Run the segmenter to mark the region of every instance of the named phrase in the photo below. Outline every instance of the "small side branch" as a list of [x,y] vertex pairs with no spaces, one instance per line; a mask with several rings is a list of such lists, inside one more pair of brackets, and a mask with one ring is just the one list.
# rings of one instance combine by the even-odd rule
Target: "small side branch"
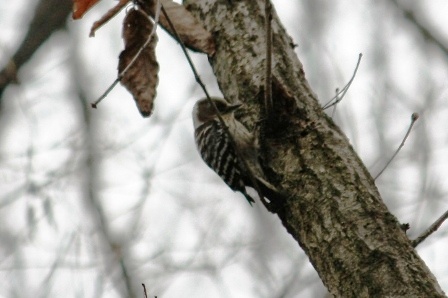
[[358,59],[354,72],[351,78],[347,84],[339,91],[340,90],[337,90],[336,95],[325,104],[322,109],[324,110],[336,105],[344,98],[348,90],[353,82],[356,75],[361,62],[362,57],[362,53],[360,53]]
[[147,298],[148,298],[146,287],[144,283],[142,283],[142,285],[144,293],[144,297]]
[[431,226],[418,237],[411,242],[413,247],[415,248],[429,236],[433,233],[438,230],[438,229],[448,217],[448,211],[446,211],[443,215],[438,218]]
[[120,81],[120,77],[119,77],[115,79],[115,80],[106,90],[95,102],[91,103],[91,107],[95,109],[96,109],[98,104],[109,94],[118,83]]
[[386,170],[389,165],[397,155],[404,145],[410,133],[413,126],[418,119],[419,117],[418,113],[413,113],[411,117],[411,123],[406,133],[406,134],[398,148],[393,155],[389,160],[384,167],[374,178],[375,181],[385,170]]
[[162,4],[161,9],[161,10],[174,34],[176,39],[179,43],[184,54],[187,60],[189,65],[193,72],[196,81],[200,86],[204,92],[207,98],[210,99],[210,96],[205,86],[205,85],[200,78],[200,77],[196,68],[193,63],[189,54],[182,40],[175,27],[167,13],[163,5]]

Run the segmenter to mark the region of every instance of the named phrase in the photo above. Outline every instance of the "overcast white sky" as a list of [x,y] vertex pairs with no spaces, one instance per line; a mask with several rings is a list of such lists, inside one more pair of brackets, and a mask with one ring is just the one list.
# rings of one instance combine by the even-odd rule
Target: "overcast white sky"
[[[160,66],[160,79],[154,114],[149,120],[141,118],[130,94],[121,86],[116,87],[91,115],[95,124],[97,143],[102,152],[98,192],[118,241],[138,236],[131,249],[139,276],[152,276],[161,265],[151,258],[160,247],[170,247],[170,257],[176,265],[188,260],[195,264],[210,257],[214,270],[197,269],[167,276],[164,280],[142,280],[165,297],[269,297],[282,292],[279,287],[294,273],[297,281],[303,281],[303,287],[291,286],[285,297],[320,297],[321,285],[303,253],[275,218],[266,213],[260,205],[250,209],[239,194],[233,194],[202,162],[194,148],[191,109],[195,101],[203,96],[177,44],[160,29],[157,55]],[[100,279],[96,271],[105,270],[103,264],[95,258],[97,247],[87,235],[95,234],[95,224],[90,222],[80,198],[85,195],[83,191],[83,170],[75,165],[83,155],[82,130],[70,64],[78,63],[83,72],[82,83],[92,102],[115,80],[118,55],[122,49],[121,31],[122,13],[98,31],[95,38],[88,38],[90,27],[112,4],[103,0],[80,21],[69,21],[69,34],[60,33],[52,37],[20,73],[21,87],[9,87],[4,98],[5,117],[0,122],[4,127],[0,152],[0,217],[12,240],[0,245],[0,251],[8,251],[8,247],[19,247],[24,267],[32,269],[18,273],[15,255],[0,265],[1,286],[0,295],[8,296],[26,280],[32,280],[19,294],[54,297],[69,292],[65,297],[92,296],[96,288],[92,281]],[[447,58],[433,46],[421,46],[423,39],[386,1],[316,1],[315,14],[309,15],[313,1],[275,0],[274,4],[282,21],[298,46],[296,51],[304,65],[306,74],[321,101],[325,102],[350,79],[360,52],[363,59],[355,81],[334,116],[371,172],[375,175],[401,142],[413,112],[419,112],[421,117],[403,150],[390,169],[377,182],[386,203],[399,220],[411,224],[410,236],[415,237],[448,208],[448,161]],[[31,0],[0,2],[0,64],[4,62],[20,42]],[[418,252],[438,279],[444,290],[448,293],[447,244],[447,227],[443,226],[438,233],[419,247]],[[419,2],[419,15],[448,45],[448,2],[440,0]],[[53,290],[46,294],[43,284],[54,259],[64,248],[68,257],[79,256],[80,260],[70,260],[81,266],[63,273],[53,281]],[[205,55],[192,54],[212,95],[220,95]],[[37,193],[30,191],[30,185],[41,185],[65,169],[76,169]],[[43,198],[50,198],[55,225],[44,220],[47,215]],[[30,237],[29,209],[39,218],[34,236]],[[110,284],[105,290],[105,297],[120,297]],[[222,249],[211,236],[216,230],[225,245]],[[243,247],[230,256],[228,246]],[[191,257],[199,248],[204,249],[197,257]]]

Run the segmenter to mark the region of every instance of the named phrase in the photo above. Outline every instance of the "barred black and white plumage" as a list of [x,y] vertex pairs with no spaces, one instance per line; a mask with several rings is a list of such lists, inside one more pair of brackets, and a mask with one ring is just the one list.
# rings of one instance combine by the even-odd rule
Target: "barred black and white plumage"
[[[220,122],[215,109],[207,99],[201,99],[195,105],[193,111],[193,119],[195,130],[195,138],[198,149],[202,158],[208,166],[216,172],[232,190],[241,192],[246,198],[251,205],[254,201],[252,197],[247,194],[246,187],[253,187],[252,180],[248,171],[239,158],[243,158],[257,181],[257,186],[262,190],[264,196],[271,200],[276,192],[272,186],[262,178],[263,176],[261,167],[258,161],[259,157],[257,147],[254,136],[247,129],[244,125],[235,118],[234,113],[242,104],[231,104],[222,99],[216,98],[212,98],[233,139],[234,144]],[[237,146],[239,155],[238,156],[233,144]]]
[[242,174],[242,168],[228,135],[222,127],[221,123],[218,121],[211,121],[206,123],[197,128],[195,132],[195,136],[199,152],[207,165],[217,173],[232,190],[242,192],[250,203],[255,201],[246,193],[244,180]]

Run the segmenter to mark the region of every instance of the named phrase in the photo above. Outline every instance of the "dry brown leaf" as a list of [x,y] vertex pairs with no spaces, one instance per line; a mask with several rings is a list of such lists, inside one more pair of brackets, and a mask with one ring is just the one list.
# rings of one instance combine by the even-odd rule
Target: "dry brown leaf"
[[120,0],[118,4],[109,10],[106,14],[101,17],[101,19],[95,22],[92,27],[89,35],[90,37],[94,37],[95,33],[96,30],[106,23],[123,9],[130,1],[131,0]]
[[156,87],[158,83],[158,72],[159,68],[155,53],[155,49],[157,41],[157,37],[154,33],[148,45],[142,49],[150,34],[154,25],[150,19],[146,17],[143,11],[131,9],[127,14],[123,23],[123,37],[125,44],[125,48],[121,53],[119,57],[119,64],[118,69],[120,75],[125,70],[140,50],[142,51],[132,64],[125,72],[122,77],[120,82],[128,89],[133,96],[139,110],[143,117],[148,117],[152,114],[153,103],[156,93]]
[[[210,32],[205,29],[199,22],[183,5],[176,3],[171,0],[160,0],[169,18],[173,24],[175,29],[179,35],[182,42],[191,49],[205,53],[212,57],[215,52],[215,45],[214,40]],[[139,0],[138,3],[146,12],[154,18],[156,8],[157,0]],[[160,13],[159,24],[175,38],[175,35],[163,13]]]
[[82,17],[87,11],[88,10],[98,2],[100,1],[98,0],[73,0],[73,9],[72,18],[74,19],[78,19]]

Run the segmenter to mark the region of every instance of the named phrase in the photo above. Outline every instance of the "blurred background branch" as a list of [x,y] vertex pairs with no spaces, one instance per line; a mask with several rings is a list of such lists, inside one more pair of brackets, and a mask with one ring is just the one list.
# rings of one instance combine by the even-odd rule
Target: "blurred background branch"
[[[202,95],[176,42],[160,31],[157,55],[161,66],[160,81],[153,117],[145,120],[141,118],[130,95],[121,87],[115,88],[98,110],[91,110],[89,105],[116,77],[117,57],[123,47],[121,36],[122,13],[89,40],[90,26],[113,4],[103,0],[79,21],[67,23],[72,1],[51,0],[33,1],[0,2],[0,69],[0,200],[0,297],[129,297],[142,295],[141,283],[145,283],[149,295],[167,297],[323,297],[328,294],[307,258],[277,220],[257,204],[253,209],[237,194],[228,189],[202,162],[195,149],[191,119],[192,104]],[[285,4],[280,1],[272,1],[294,41],[310,83],[323,103],[334,96],[334,90],[343,86],[351,76],[355,59],[362,51],[363,60],[353,84],[334,114],[334,119],[343,129],[371,172],[377,173],[393,153],[405,132],[411,113],[418,112],[420,116],[406,145],[377,183],[386,204],[399,219],[410,224],[409,236],[412,240],[434,222],[441,209],[446,211],[448,156],[446,81],[448,74],[445,41],[448,35],[446,20],[447,4],[429,1],[331,2],[321,0],[308,0]],[[447,292],[447,228],[443,226],[417,248],[419,253]],[[219,90],[205,56],[193,54],[193,59],[211,95],[219,95]],[[12,84],[17,77],[21,84]]]
[[[0,72],[0,112],[1,110],[1,103],[3,91],[11,82],[15,82],[17,77],[17,72],[33,55],[37,50],[54,32],[65,28],[68,16],[71,14],[72,2],[67,0],[40,0],[38,3],[24,39],[14,54]],[[32,9],[32,4],[28,4]]]

